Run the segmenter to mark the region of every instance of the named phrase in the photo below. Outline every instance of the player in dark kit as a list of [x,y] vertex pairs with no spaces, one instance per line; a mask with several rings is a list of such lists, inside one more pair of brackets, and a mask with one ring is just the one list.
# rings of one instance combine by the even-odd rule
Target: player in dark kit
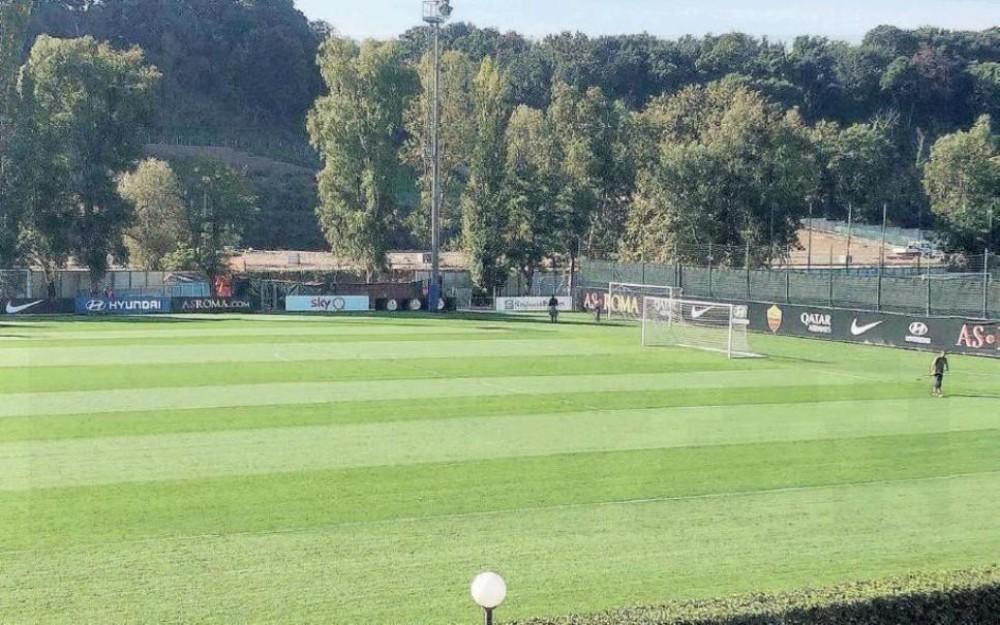
[[950,371],[946,352],[942,351],[934,360],[931,367],[931,375],[934,379],[932,391],[932,396],[937,397],[943,397],[942,386],[945,372]]
[[556,323],[558,320],[558,308],[559,302],[555,295],[552,295],[548,302],[548,310],[550,318],[550,323]]

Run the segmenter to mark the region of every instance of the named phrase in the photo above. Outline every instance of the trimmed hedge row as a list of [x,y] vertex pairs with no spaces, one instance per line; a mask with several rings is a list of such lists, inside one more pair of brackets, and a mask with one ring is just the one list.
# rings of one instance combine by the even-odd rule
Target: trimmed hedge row
[[1000,625],[1000,565],[981,569],[921,574],[885,580],[850,583],[822,589],[812,589],[776,594],[752,594],[702,601],[675,602],[657,606],[629,608],[588,615],[571,615],[554,618],[519,621],[521,625]]

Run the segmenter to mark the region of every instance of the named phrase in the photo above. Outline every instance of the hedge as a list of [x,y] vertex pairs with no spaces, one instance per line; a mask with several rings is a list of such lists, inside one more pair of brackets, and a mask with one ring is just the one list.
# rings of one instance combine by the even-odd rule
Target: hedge
[[751,594],[701,601],[679,601],[656,606],[628,608],[587,615],[575,615],[519,621],[521,625],[1000,625],[1000,564],[982,569],[918,574],[884,580],[859,582],[818,589],[811,589],[775,594]]

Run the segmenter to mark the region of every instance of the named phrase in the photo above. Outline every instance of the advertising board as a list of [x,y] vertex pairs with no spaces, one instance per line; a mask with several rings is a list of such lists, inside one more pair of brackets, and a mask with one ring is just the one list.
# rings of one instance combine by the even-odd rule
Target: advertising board
[[960,353],[996,357],[1000,357],[1000,321],[989,321],[959,318],[858,311],[842,309],[781,304],[751,303],[749,309],[751,330],[777,335],[807,337],[866,344]]
[[74,300],[70,299],[0,299],[0,316],[15,315],[36,315],[69,314],[73,313],[75,309]]
[[80,296],[75,299],[75,313],[83,315],[130,315],[168,313],[171,311],[171,298],[155,296],[133,296],[118,298]]
[[225,297],[187,298],[172,298],[172,311],[176,313],[215,313],[238,312],[248,312],[252,311],[251,301],[245,299]]
[[366,295],[308,295],[306,296],[287,296],[285,304],[285,311],[292,312],[336,313],[345,312],[362,312],[370,310],[370,298]]
[[[497,297],[495,301],[495,308],[496,312],[506,313],[521,312],[544,312],[548,311],[550,297],[540,296],[531,296],[529,297]],[[565,296],[563,297],[556,297],[558,304],[558,311],[569,312],[573,310],[573,302],[572,297]]]

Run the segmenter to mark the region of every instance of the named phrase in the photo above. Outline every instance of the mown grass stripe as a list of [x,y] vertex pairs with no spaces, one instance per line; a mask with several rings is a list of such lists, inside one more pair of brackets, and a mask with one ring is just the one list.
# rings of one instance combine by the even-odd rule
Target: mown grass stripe
[[[145,366],[159,364],[214,363],[236,367],[240,362],[350,360],[395,358],[399,359],[454,358],[483,356],[484,347],[480,341],[440,340],[420,343],[399,343],[392,341],[375,341],[359,343],[281,344],[247,345],[233,344],[211,347],[196,345],[170,345],[114,347],[67,347],[51,348],[19,347],[3,350],[0,368],[25,367],[39,368],[58,366],[123,365]],[[522,356],[529,353],[538,356],[572,355],[582,357],[635,351],[634,346],[615,346],[546,338],[526,340],[522,339],[491,342],[488,351],[490,356]]]
[[[475,377],[460,380],[440,379],[261,384],[234,384],[222,386],[39,393],[13,393],[5,395],[0,406],[0,417],[88,413],[127,412],[144,410],[256,406],[284,403],[289,405],[362,400],[371,398],[424,400],[502,394],[526,395],[559,392],[625,392],[664,389],[712,388],[720,383],[719,372],[694,372],[677,374],[654,373],[618,375],[514,376],[501,378]],[[727,376],[727,386],[764,388],[770,384],[781,383],[808,386],[823,384],[854,384],[857,379],[807,371],[790,379],[783,371],[760,371],[732,371]]]
[[[1000,417],[955,401],[956,414],[944,416],[932,405],[909,406],[907,402],[839,403],[840,411],[807,415],[796,405],[757,407],[703,407],[475,418],[164,435],[137,437],[24,442],[0,444],[0,491],[124,482],[189,479],[228,475],[246,475],[334,468],[452,462],[483,458],[523,457],[567,453],[857,437],[918,432],[968,431],[996,428]],[[990,401],[978,401],[982,408]]]
[[697,360],[678,362],[667,355],[620,354],[593,358],[574,356],[502,356],[457,358],[427,358],[416,362],[411,359],[384,359],[283,362],[279,361],[230,363],[227,367],[212,363],[190,363],[183,366],[160,364],[139,367],[115,365],[70,367],[48,367],[41,371],[31,368],[7,370],[0,379],[0,397],[5,393],[33,393],[71,390],[76,391],[141,388],[157,388],[262,383],[368,380],[375,381],[446,378],[593,375],[611,371],[616,375],[647,373],[687,373],[707,371],[766,369],[743,361],[708,362]]
[[820,404],[801,406],[803,411],[835,410],[838,404],[822,405],[829,402],[856,402],[925,397],[927,391],[922,384],[857,384],[848,386],[769,386],[764,389],[749,387],[714,387],[695,389],[676,389],[619,393],[598,392],[542,393],[536,395],[502,394],[453,397],[443,402],[415,402],[409,399],[352,401],[299,405],[278,404],[252,407],[149,411],[60,415],[35,415],[0,419],[0,442],[159,434],[282,427],[368,423],[510,415],[514,405],[520,415],[563,413],[599,408],[604,411],[627,409],[738,405]]
[[302,472],[155,483],[126,484],[0,493],[0,525],[8,530],[0,539],[0,551],[212,533],[242,533],[299,530],[343,524],[623,501],[650,501],[677,498],[887,481],[1000,471],[1000,430],[931,434],[575,454],[442,464]]
[[1000,498],[982,498],[983,493],[1000,493],[1000,476],[989,474],[957,478],[808,489],[732,497],[498,512],[468,517],[427,518],[269,534],[231,534],[222,526],[218,535],[103,544],[73,544],[61,549],[8,554],[0,581],[0,618],[13,622],[159,622],[317,624],[335,620],[342,623],[409,623],[416,613],[429,625],[455,622],[475,616],[467,595],[468,573],[494,567],[513,580],[504,618],[599,610],[624,605],[752,591],[775,591],[799,587],[806,578],[814,585],[914,571],[988,565],[1000,548]]

